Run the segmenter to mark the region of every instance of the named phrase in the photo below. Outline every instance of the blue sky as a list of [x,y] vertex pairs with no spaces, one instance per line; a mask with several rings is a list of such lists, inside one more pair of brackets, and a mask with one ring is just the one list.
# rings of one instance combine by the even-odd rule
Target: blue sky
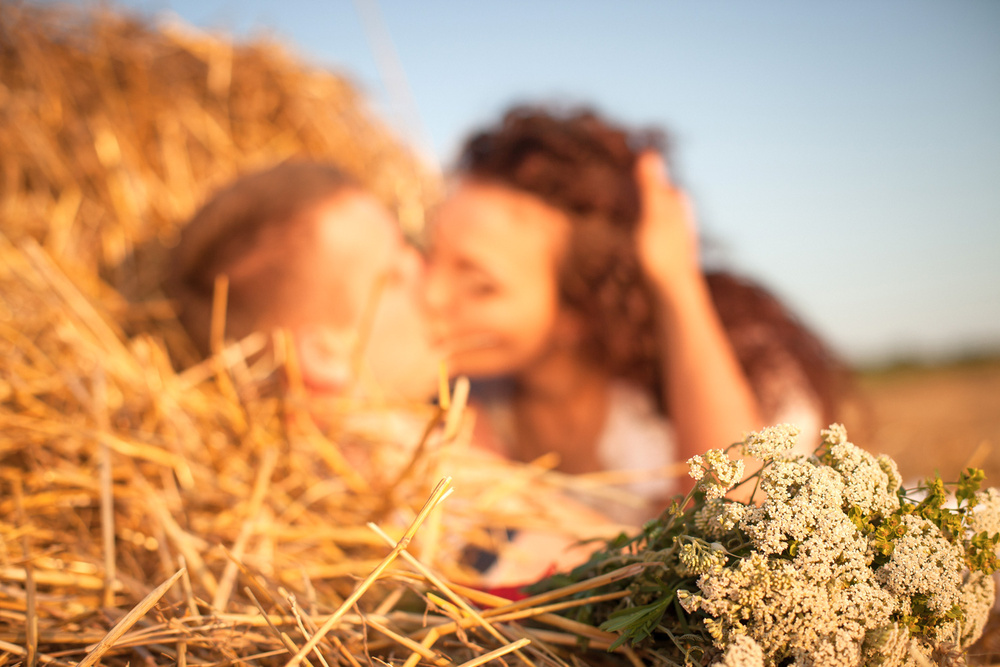
[[[170,10],[196,26],[244,36],[262,32],[278,38],[306,61],[346,74],[367,94],[376,109],[445,168],[464,135],[517,101],[587,102],[625,123],[665,127],[673,137],[675,170],[694,198],[703,232],[725,263],[766,283],[849,358],[861,361],[906,354],[945,355],[976,347],[1000,348],[1000,3],[993,0],[848,0],[803,2],[770,0],[621,0],[616,2],[488,0],[465,2],[382,0],[129,0],[123,5],[154,14]],[[410,102],[388,93],[362,19],[374,10],[381,35],[387,35],[405,78]]]

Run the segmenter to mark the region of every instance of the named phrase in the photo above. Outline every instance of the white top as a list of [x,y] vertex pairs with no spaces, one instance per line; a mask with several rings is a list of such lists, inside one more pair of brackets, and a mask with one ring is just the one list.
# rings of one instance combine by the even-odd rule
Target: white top
[[677,478],[668,476],[667,467],[677,462],[676,441],[672,425],[658,409],[653,398],[633,385],[622,381],[615,381],[610,388],[608,413],[597,445],[598,459],[603,469],[609,471],[653,472],[653,475],[636,475],[643,478],[621,484],[622,489],[641,498],[644,504],[638,507],[601,505],[600,509],[614,519],[638,525],[653,517],[656,507],[678,491]]
[[[668,476],[665,468],[676,462],[676,445],[671,424],[658,410],[653,398],[633,385],[617,379],[610,386],[608,411],[597,445],[597,457],[602,471],[632,473],[634,478],[603,484],[588,493],[581,488],[572,493],[576,500],[599,511],[610,519],[626,524],[639,525],[654,517],[659,505],[677,491],[676,479]],[[516,436],[508,386],[501,382],[490,382],[481,386],[486,390],[477,398],[501,447],[507,451]]]
[[[614,493],[573,493],[577,500],[599,511],[613,520],[637,526],[654,517],[668,499],[679,492],[677,472],[671,474],[670,467],[679,463],[675,433],[671,423],[658,408],[654,397],[632,384],[622,380],[614,380],[610,387],[608,411],[597,444],[598,460],[603,471],[611,472],[634,473],[634,479],[611,484]],[[766,417],[767,424],[789,423],[798,426],[801,433],[793,453],[810,454],[818,443],[822,411],[819,401],[804,382],[791,382],[782,387],[778,403]],[[502,446],[508,447],[515,437],[509,396],[495,387],[480,399],[490,423]]]

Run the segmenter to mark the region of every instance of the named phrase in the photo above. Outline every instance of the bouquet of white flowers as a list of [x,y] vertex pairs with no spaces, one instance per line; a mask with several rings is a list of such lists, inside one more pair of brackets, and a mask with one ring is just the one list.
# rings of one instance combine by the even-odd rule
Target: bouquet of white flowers
[[[979,637],[994,601],[1000,532],[1000,491],[979,489],[984,474],[969,468],[953,486],[935,478],[911,491],[904,490],[895,463],[886,456],[875,457],[847,441],[846,432],[840,424],[823,431],[822,445],[809,457],[788,455],[799,430],[782,424],[753,434],[734,446],[764,463],[757,472],[741,482],[744,464],[718,449],[690,459],[691,474],[697,481],[694,490],[633,538],[621,537],[571,574],[554,578],[553,584],[590,577],[636,561],[647,563],[641,574],[624,582],[629,594],[620,600],[585,606],[576,616],[619,634],[618,645],[629,641],[649,664],[730,667],[864,665],[910,666],[963,664],[965,649]],[[733,488],[754,485],[749,505],[726,498]]]

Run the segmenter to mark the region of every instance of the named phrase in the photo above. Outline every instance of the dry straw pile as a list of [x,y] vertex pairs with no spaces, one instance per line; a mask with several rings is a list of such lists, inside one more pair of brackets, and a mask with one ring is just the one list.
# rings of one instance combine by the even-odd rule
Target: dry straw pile
[[469,451],[460,394],[444,409],[414,406],[391,410],[379,404],[341,406],[324,434],[307,418],[294,390],[281,395],[261,390],[273,369],[246,362],[260,340],[245,340],[206,362],[194,363],[168,305],[157,293],[163,249],[206,194],[238,174],[298,154],[333,160],[363,180],[414,230],[437,181],[372,118],[357,94],[341,77],[304,68],[274,44],[237,45],[177,27],[156,28],[115,15],[0,3],[0,664],[371,664],[371,655],[412,665],[477,664],[505,654],[517,664],[572,664],[578,660],[557,646],[576,646],[580,632],[598,649],[615,637],[553,615],[573,590],[515,603],[450,582],[472,580],[463,558],[470,544],[488,547],[506,527],[541,526],[576,534],[553,497],[566,482],[537,467],[498,467]]

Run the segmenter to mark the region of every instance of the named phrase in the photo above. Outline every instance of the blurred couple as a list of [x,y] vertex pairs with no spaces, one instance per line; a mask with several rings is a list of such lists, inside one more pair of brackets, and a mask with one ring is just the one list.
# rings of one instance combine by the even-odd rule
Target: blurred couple
[[[693,209],[667,173],[661,134],[621,127],[588,109],[560,110],[523,106],[510,109],[498,122],[471,135],[462,148],[443,200],[431,212],[422,251],[405,241],[397,223],[377,199],[333,165],[293,161],[242,178],[210,200],[183,229],[166,286],[193,341],[207,355],[217,277],[228,279],[225,331],[229,340],[281,328],[291,336],[305,389],[316,399],[377,391],[388,398],[427,402],[434,394],[441,360],[451,375],[472,378],[472,406],[479,416],[473,442],[505,458],[528,462],[550,453],[558,457],[557,469],[566,473],[660,471],[712,448],[724,447],[765,424],[791,421],[810,436],[834,419],[841,367],[825,346],[766,291],[729,273],[706,273],[701,267]],[[656,515],[670,495],[685,490],[683,479],[659,474],[633,480],[627,490],[643,499],[640,507],[600,507],[614,519],[637,525]]]

